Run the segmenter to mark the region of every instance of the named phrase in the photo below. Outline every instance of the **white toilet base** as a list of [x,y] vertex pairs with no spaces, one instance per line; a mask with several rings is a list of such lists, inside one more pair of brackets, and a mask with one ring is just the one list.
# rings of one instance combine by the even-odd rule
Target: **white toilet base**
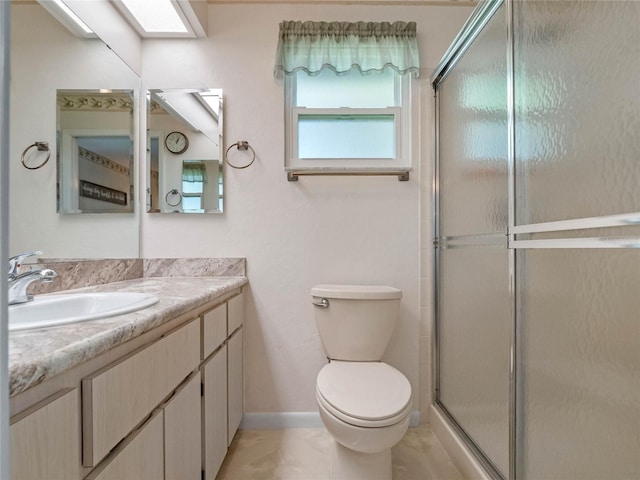
[[334,450],[331,467],[331,480],[392,480],[392,472],[391,449],[387,449],[381,452],[375,453],[363,453],[352,450],[344,446],[338,442],[334,441]]

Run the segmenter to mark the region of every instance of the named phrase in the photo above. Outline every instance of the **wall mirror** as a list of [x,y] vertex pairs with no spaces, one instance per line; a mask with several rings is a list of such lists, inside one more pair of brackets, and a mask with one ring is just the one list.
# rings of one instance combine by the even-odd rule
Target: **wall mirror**
[[223,213],[222,127],[223,111],[222,89],[208,88],[194,89],[152,89],[147,91],[147,140],[146,197],[147,213]]
[[134,203],[133,172],[133,90],[57,90],[57,155],[58,209],[59,213],[117,213],[132,212]]
[[[83,39],[75,36],[37,2],[16,2],[11,5],[11,59],[9,173],[11,203],[9,214],[9,255],[41,249],[44,259],[80,258],[138,258],[140,253],[140,221],[139,194],[131,196],[130,181],[120,186],[103,176],[100,180],[93,180],[79,172],[80,179],[89,183],[84,184],[86,196],[77,196],[80,215],[60,214],[56,203],[64,201],[58,190],[58,175],[55,157],[58,152],[62,153],[65,130],[96,130],[97,135],[82,136],[78,146],[113,161],[112,167],[117,169],[115,156],[123,156],[103,149],[98,145],[104,143],[104,125],[90,122],[59,127],[59,121],[71,113],[58,107],[58,94],[61,89],[90,93],[95,100],[100,89],[110,89],[123,95],[123,101],[129,102],[133,91],[133,121],[131,111],[118,112],[82,111],[83,117],[119,115],[124,121],[116,127],[110,124],[110,135],[123,138],[112,142],[121,144],[119,149],[125,152],[132,126],[135,130],[133,156],[138,159],[139,142],[138,138],[140,77],[99,39]],[[36,141],[48,142],[52,159],[38,170],[27,170],[20,163],[22,151]],[[31,149],[27,156],[31,164],[40,163],[43,154]],[[112,213],[86,213],[101,211],[88,203],[111,209]],[[99,166],[103,170],[119,177],[112,169]],[[77,207],[70,203],[69,211]],[[91,164],[98,170],[98,163]]]

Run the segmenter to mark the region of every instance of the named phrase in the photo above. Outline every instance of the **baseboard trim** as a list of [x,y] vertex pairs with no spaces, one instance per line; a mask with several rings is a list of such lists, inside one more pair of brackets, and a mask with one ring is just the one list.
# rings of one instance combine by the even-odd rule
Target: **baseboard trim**
[[417,410],[413,410],[411,413],[409,426],[410,428],[414,428],[419,426],[421,421],[420,412]]
[[448,421],[441,413],[438,409],[431,405],[429,411],[428,422],[432,430],[451,459],[456,467],[465,479],[484,480],[491,480],[491,478],[480,464],[472,453],[454,431]]
[[323,425],[318,412],[271,412],[267,413],[245,413],[242,420],[239,428],[245,430],[264,430],[277,429],[300,428],[318,428],[323,427]]
[[[239,428],[245,430],[264,430],[277,429],[300,428],[321,428],[323,425],[318,412],[280,412],[258,413],[245,413],[242,420]],[[417,427],[420,423],[420,412],[416,410],[411,412],[410,421],[410,427]]]

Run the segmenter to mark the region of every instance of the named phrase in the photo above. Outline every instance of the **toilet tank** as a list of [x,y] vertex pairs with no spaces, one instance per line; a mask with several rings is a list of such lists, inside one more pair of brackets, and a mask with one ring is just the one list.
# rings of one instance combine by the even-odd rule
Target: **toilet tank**
[[331,359],[351,361],[377,361],[381,360],[393,332],[397,320],[402,292],[397,288],[384,286],[336,285],[318,285],[310,289],[314,304],[326,304],[326,307],[314,305],[314,313],[319,334],[327,355]]

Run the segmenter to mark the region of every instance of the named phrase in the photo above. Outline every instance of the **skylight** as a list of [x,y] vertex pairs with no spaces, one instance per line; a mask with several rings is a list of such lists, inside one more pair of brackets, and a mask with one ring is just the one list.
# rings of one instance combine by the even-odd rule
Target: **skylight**
[[185,18],[182,10],[175,0],[119,0],[114,2],[139,32],[143,36],[193,36],[193,32]]
[[202,91],[197,94],[204,103],[213,114],[216,119],[218,118],[219,114],[220,102],[221,94],[221,90],[217,89],[207,89],[209,90]]
[[[133,29],[142,37],[187,38],[206,37],[206,27],[202,23],[206,18],[206,3],[201,0],[110,0],[111,4]],[[97,38],[97,36],[87,24],[75,12],[75,4],[80,4],[79,0],[36,0],[75,35],[86,38]],[[103,25],[99,22],[110,21],[92,17],[92,25],[99,30]],[[86,6],[90,0],[82,0],[86,2],[80,10],[86,14]]]

